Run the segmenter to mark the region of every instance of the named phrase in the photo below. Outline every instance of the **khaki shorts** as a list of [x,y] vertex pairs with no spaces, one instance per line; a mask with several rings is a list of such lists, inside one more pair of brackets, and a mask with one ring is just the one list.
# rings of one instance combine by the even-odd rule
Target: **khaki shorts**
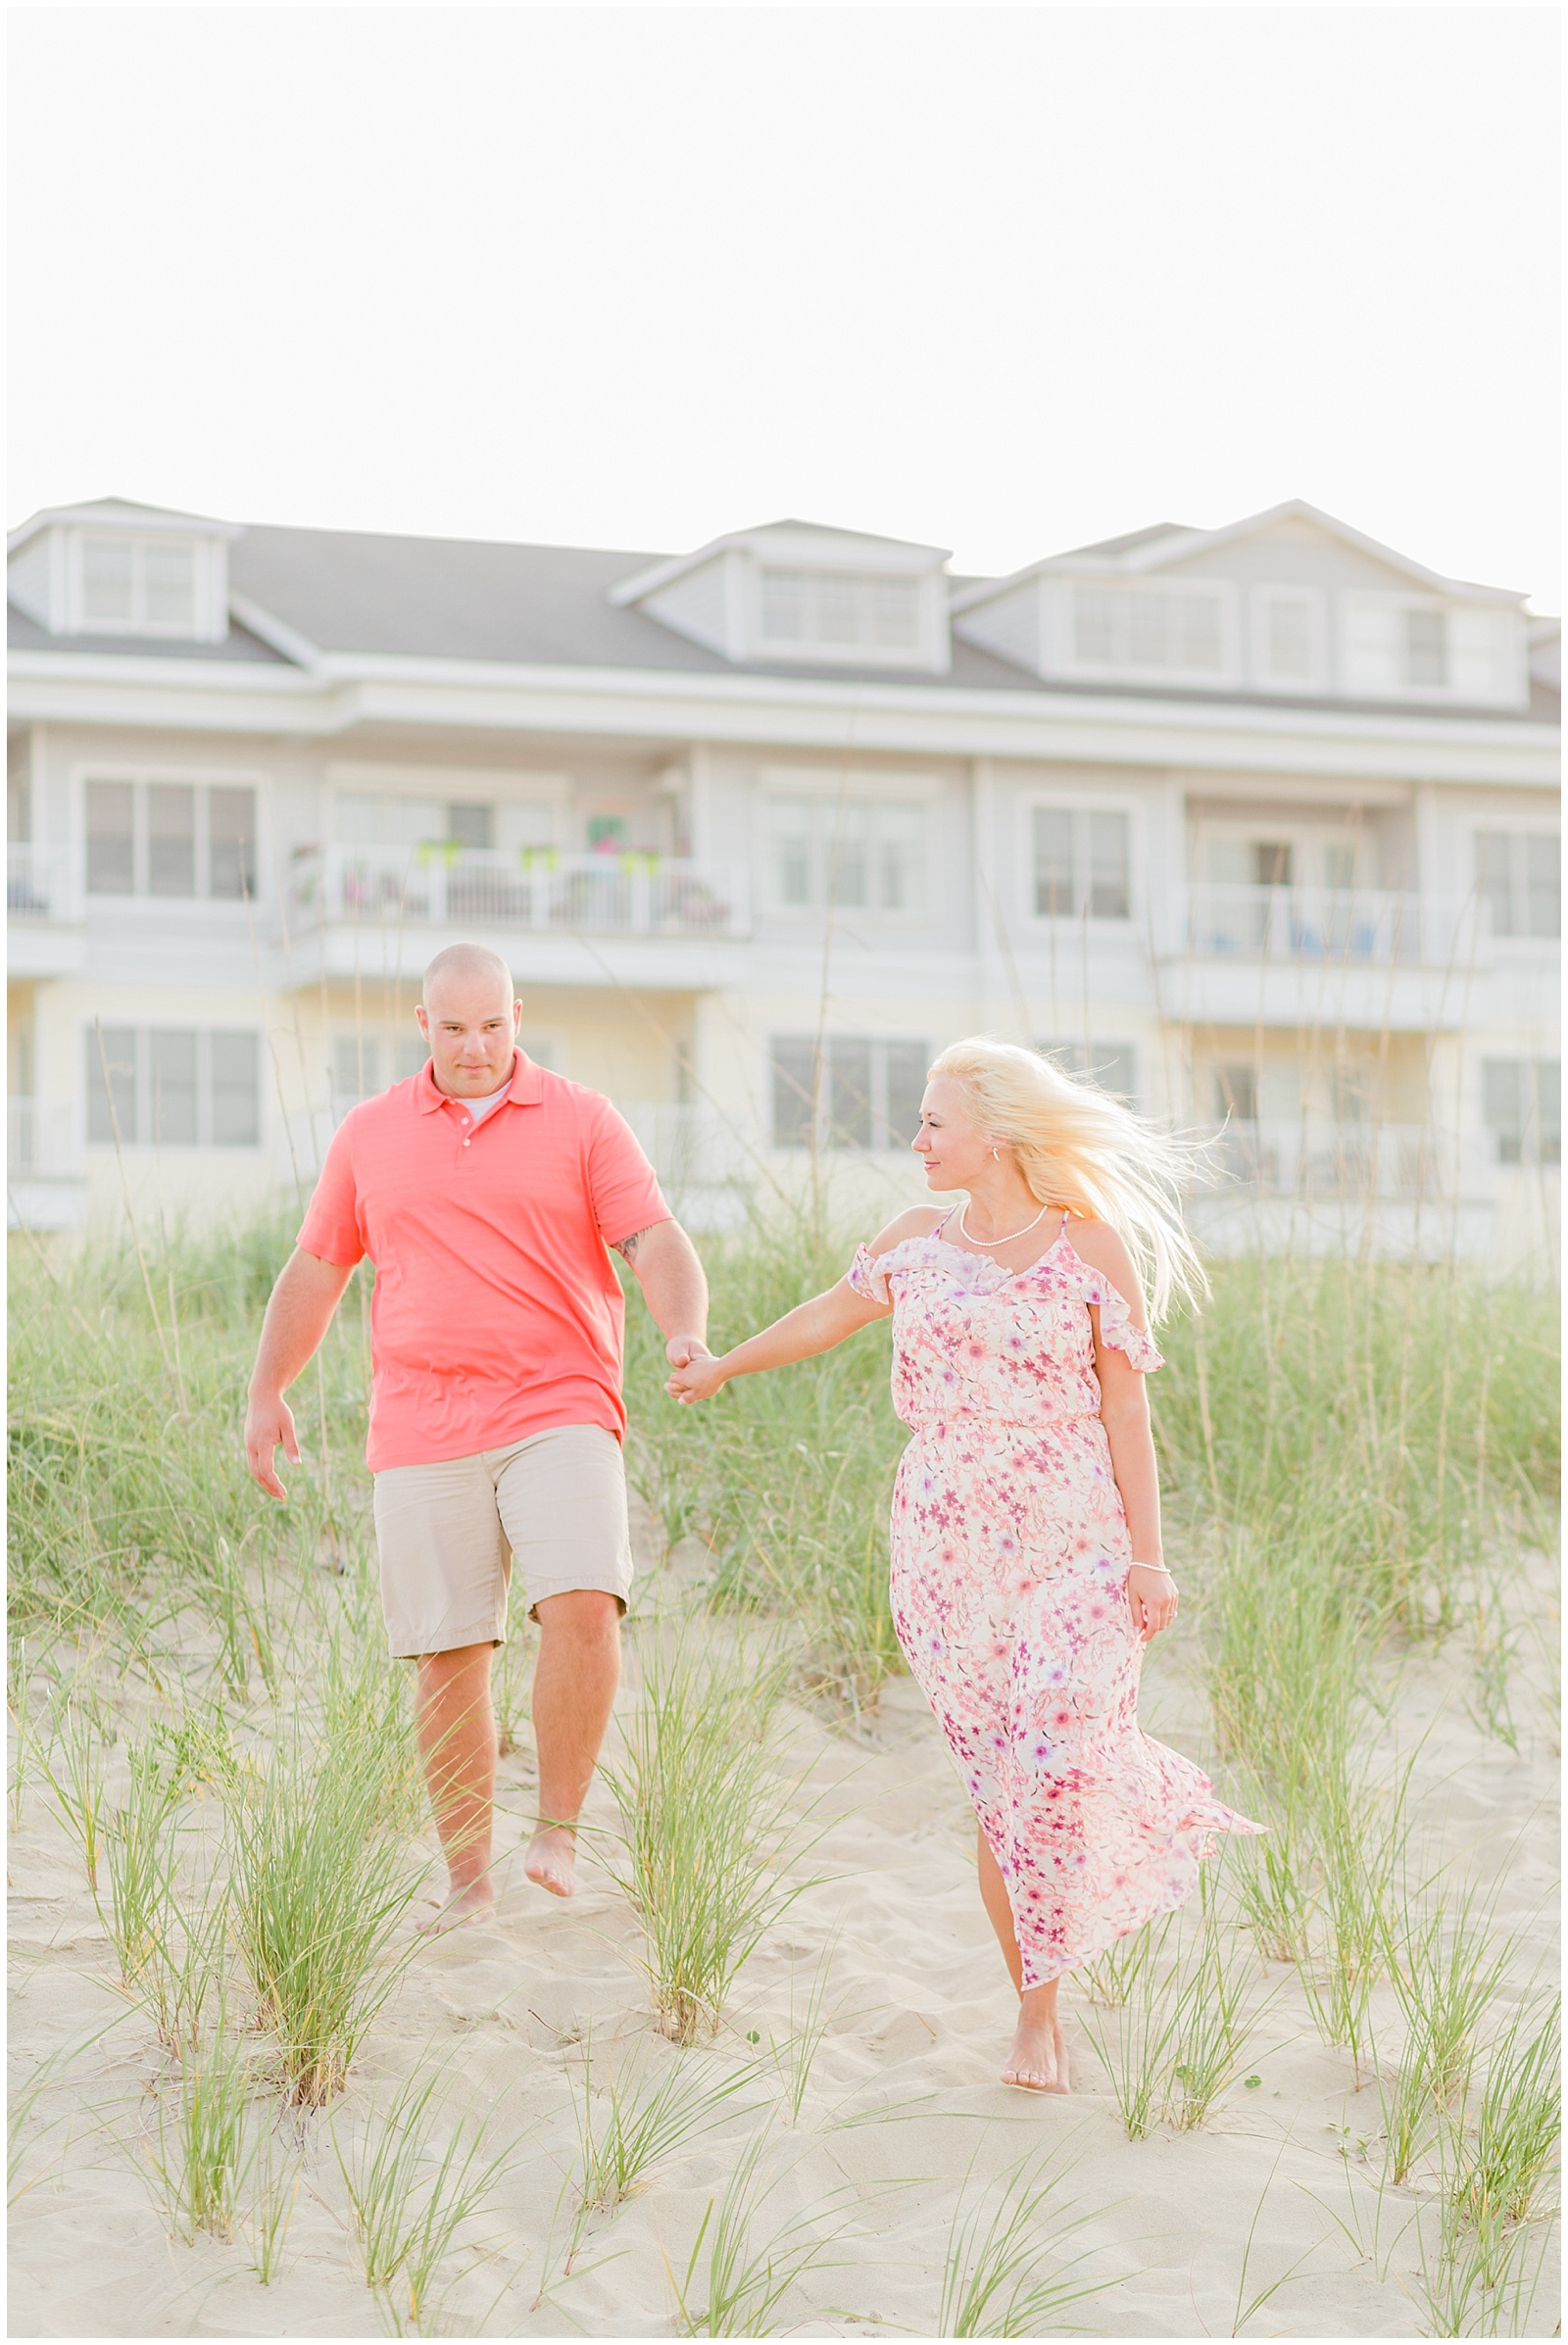
[[580,1589],[609,1591],[625,1610],[633,1572],[621,1448],[613,1435],[602,1427],[577,1425],[545,1430],[505,1446],[448,1461],[387,1469],[374,1476],[373,1503],[383,1607],[392,1656],[411,1657],[485,1642],[505,1642],[512,1563],[517,1564],[529,1615],[546,1596]]

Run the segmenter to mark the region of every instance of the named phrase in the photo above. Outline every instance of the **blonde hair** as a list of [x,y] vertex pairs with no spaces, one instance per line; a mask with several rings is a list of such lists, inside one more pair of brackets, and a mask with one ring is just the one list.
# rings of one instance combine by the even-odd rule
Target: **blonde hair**
[[958,1041],[942,1051],[928,1069],[928,1078],[949,1077],[961,1085],[975,1127],[997,1145],[1010,1147],[1034,1197],[1111,1226],[1126,1244],[1149,1294],[1152,1319],[1160,1320],[1178,1297],[1195,1303],[1207,1290],[1207,1280],[1180,1214],[1179,1188],[1198,1167],[1200,1149],[1164,1134],[1085,1077],[1075,1076],[1036,1050],[980,1036]]

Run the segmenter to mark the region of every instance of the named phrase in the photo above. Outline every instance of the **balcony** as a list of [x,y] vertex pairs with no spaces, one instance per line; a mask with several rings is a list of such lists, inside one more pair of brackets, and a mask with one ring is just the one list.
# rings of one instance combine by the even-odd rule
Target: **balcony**
[[744,865],[626,853],[568,855],[547,850],[503,851],[338,846],[298,854],[290,879],[290,901],[296,922],[367,922],[634,936],[733,937],[748,934],[750,917]]
[[383,975],[408,978],[443,945],[463,936],[484,942],[503,953],[521,983],[608,983],[690,990],[734,982],[739,970],[733,948],[751,929],[747,869],[737,863],[622,853],[564,854],[552,850],[463,850],[437,845],[392,848],[340,845],[296,853],[286,892],[294,983],[374,969]]
[[1388,965],[1430,959],[1442,930],[1441,958],[1451,949],[1453,921],[1440,922],[1435,906],[1415,893],[1201,884],[1190,891],[1188,953],[1207,957]]
[[8,1097],[8,1227],[48,1231],[79,1229],[85,1213],[86,1186],[74,1143],[74,1115],[69,1104],[43,1106],[32,1097]]
[[1219,1252],[1291,1249],[1442,1259],[1451,1256],[1495,1260],[1507,1242],[1495,1142],[1491,1134],[1456,1135],[1417,1126],[1310,1120],[1231,1122],[1212,1136],[1215,1182],[1187,1200],[1190,1224],[1204,1245]]
[[8,972],[17,978],[47,977],[72,973],[81,967],[83,958],[82,910],[71,857],[65,849],[28,842],[8,843]]
[[1422,1126],[1306,1120],[1298,1122],[1232,1121],[1216,1134],[1213,1146],[1222,1188],[1239,1188],[1262,1195],[1309,1199],[1381,1197],[1408,1199],[1452,1196],[1457,1186],[1487,1194],[1492,1186],[1481,1148],[1466,1151],[1462,1163],[1455,1143]]
[[1462,1023],[1466,989],[1473,977],[1490,973],[1494,958],[1489,931],[1474,899],[1448,899],[1409,892],[1196,883],[1188,892],[1185,934],[1160,975],[1170,1016],[1218,1023],[1341,1023],[1357,1027],[1422,1030]]

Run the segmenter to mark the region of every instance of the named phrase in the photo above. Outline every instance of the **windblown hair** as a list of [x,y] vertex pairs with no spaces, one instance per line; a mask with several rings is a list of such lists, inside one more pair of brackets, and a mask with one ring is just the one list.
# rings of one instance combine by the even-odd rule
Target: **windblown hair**
[[974,1125],[994,1144],[1009,1146],[1035,1198],[1113,1227],[1127,1246],[1149,1294],[1151,1317],[1159,1321],[1178,1297],[1197,1303],[1208,1282],[1180,1213],[1179,1187],[1198,1168],[1199,1152],[1193,1145],[1171,1138],[1102,1090],[1031,1049],[973,1036],[951,1045],[933,1061],[928,1076],[953,1078],[962,1086]]

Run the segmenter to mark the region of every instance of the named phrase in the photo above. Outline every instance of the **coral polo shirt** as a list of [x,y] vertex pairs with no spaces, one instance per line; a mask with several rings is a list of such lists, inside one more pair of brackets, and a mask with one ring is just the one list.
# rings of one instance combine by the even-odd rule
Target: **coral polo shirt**
[[552,1427],[598,1424],[622,1439],[623,1296],[608,1247],[670,1216],[653,1170],[627,1125],[605,1098],[532,1063],[519,1049],[506,1099],[475,1124],[469,1105],[437,1090],[431,1067],[351,1109],[334,1137],[297,1240],[302,1249],[322,1260],[348,1267],[368,1256],[376,1268],[371,1318],[372,1384],[368,1457],[372,1471],[471,1455]]

